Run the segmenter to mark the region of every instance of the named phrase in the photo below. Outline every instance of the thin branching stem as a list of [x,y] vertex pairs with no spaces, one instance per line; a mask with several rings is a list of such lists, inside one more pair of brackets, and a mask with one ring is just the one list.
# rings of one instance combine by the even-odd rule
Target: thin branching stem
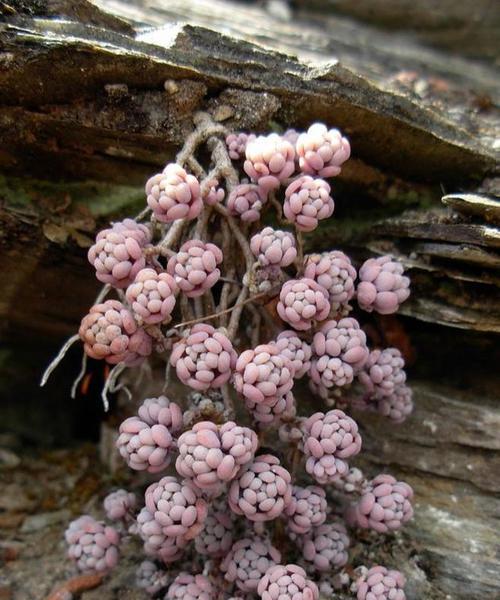
[[76,396],[76,393],[80,382],[83,378],[85,374],[87,366],[87,362],[88,358],[86,352],[82,352],[81,368],[71,387],[70,397],[75,400]]
[[46,384],[52,373],[64,357],[69,349],[74,343],[80,339],[79,335],[75,334],[68,339],[61,348],[56,356],[53,360],[48,366],[44,372],[40,383],[40,387],[42,387]]

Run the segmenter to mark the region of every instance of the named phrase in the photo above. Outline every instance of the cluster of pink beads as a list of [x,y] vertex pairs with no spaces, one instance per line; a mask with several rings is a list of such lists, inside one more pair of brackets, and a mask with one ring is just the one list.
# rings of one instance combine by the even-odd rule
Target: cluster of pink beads
[[[128,218],[99,233],[88,255],[98,279],[119,291],[119,299],[93,305],[78,332],[90,357],[128,366],[140,365],[153,351],[171,351],[168,360],[180,383],[201,396],[220,392],[222,411],[212,401],[213,421],[192,404],[186,413],[181,393],[177,404],[164,396],[146,399],[135,414],[122,421],[115,446],[129,467],[159,477],[145,489],[141,507],[135,495],[120,489],[104,500],[106,516],[142,539],[148,560],[142,563],[137,575],[140,586],[153,595],[167,588],[165,599],[212,600],[232,594],[258,594],[262,600],[319,600],[318,581],[322,573],[339,573],[348,560],[350,535],[338,518],[332,519],[324,486],[359,497],[346,509],[346,524],[385,533],[399,528],[412,517],[412,487],[385,474],[368,481],[351,463],[362,448],[357,422],[339,408],[302,416],[293,391],[296,380],[307,377],[316,396],[329,402],[341,388],[358,385],[365,392],[354,406],[372,409],[401,423],[414,407],[400,352],[394,348],[369,351],[366,334],[358,320],[348,315],[355,299],[362,311],[393,314],[409,296],[409,282],[400,263],[389,256],[372,257],[357,268],[340,249],[303,256],[302,233],[313,231],[335,208],[330,178],[339,174],[352,149],[340,132],[317,122],[305,132],[259,135],[234,132],[225,137],[228,156],[242,172],[224,182],[216,168],[203,180],[188,171],[202,172],[195,162],[171,163],[147,181],[145,191],[152,218],[148,227]],[[257,295],[242,302],[258,314],[263,293],[269,295],[261,304],[274,302],[280,333],[244,349],[246,328],[236,334],[203,314],[212,312],[227,283]],[[71,524],[66,536],[70,555],[80,570],[109,570],[118,560],[119,533],[86,515]],[[404,576],[379,566],[363,574],[355,584],[359,600],[404,599]],[[272,545],[266,529],[275,521],[284,521],[283,531],[299,552],[301,566],[282,562],[282,553]],[[206,561],[206,573],[166,572],[163,567],[186,556],[191,544]],[[220,216],[242,246],[240,237],[249,237],[241,257],[231,256],[217,222]],[[229,419],[231,388],[240,396],[240,405],[254,421],[252,429]],[[274,427],[287,449],[283,456],[258,441],[262,431],[269,441]],[[277,216],[286,229],[253,225],[281,201]],[[294,473],[299,463],[313,485],[297,484]],[[179,311],[197,317],[175,326]],[[220,561],[220,574],[209,573],[213,559]],[[244,262],[246,273],[237,271]]]

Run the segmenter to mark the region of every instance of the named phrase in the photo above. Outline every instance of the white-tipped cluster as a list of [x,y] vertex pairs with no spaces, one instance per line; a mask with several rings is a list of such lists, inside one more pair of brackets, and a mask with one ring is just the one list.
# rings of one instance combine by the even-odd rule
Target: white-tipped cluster
[[258,585],[257,592],[262,600],[318,600],[319,596],[319,591],[316,584],[307,578],[306,572],[299,566],[292,564],[286,565],[277,565],[268,569],[265,575],[260,581]]
[[350,145],[348,139],[342,136],[338,129],[329,129],[323,124],[319,123],[315,123],[304,133],[300,134],[296,143],[296,149],[299,161],[299,165],[302,172],[321,177],[330,177],[337,176],[341,171],[341,166],[350,156]]
[[230,582],[235,584],[242,592],[255,592],[261,579],[269,568],[279,563],[281,556],[280,552],[274,547],[264,538],[253,537],[241,539],[234,544],[221,565],[221,569],[225,574],[225,579]]
[[71,522],[65,533],[65,538],[68,545],[68,555],[76,564],[79,571],[84,572],[89,572],[93,571],[104,572],[109,570],[116,566],[119,556],[118,548],[120,541],[120,536],[114,528],[110,527],[88,515],[84,515]]
[[223,261],[223,256],[222,252],[215,244],[209,243],[204,243],[199,240],[189,240],[181,246],[178,253],[170,258],[167,265],[167,271],[174,279],[181,292],[190,298],[194,298],[202,295],[216,283],[220,277],[220,272],[218,265]]
[[328,317],[330,310],[330,304],[328,300],[328,295],[325,289],[313,280],[306,278],[288,280],[282,287],[277,307],[277,311],[281,319],[289,324],[295,329],[301,331],[311,329],[315,321],[319,322],[324,320]]
[[133,283],[129,285],[126,291],[126,298],[131,308],[133,315],[138,323],[144,323],[150,325],[160,323],[168,323],[171,319],[171,314],[175,307],[178,288],[173,277],[166,272],[158,273],[153,269],[148,268],[140,270],[137,274]]
[[347,304],[354,294],[355,290],[356,271],[347,255],[340,251],[335,250],[319,254],[313,254],[306,257],[304,273],[304,276],[314,280],[324,288],[328,293],[331,306],[333,310],[337,311]]
[[293,486],[292,491],[292,498],[286,510],[286,514],[289,520],[287,524],[290,531],[296,534],[304,534],[323,524],[326,519],[327,504],[325,491],[321,488],[317,486],[306,486],[308,487]]
[[309,370],[311,363],[312,350],[310,344],[300,338],[296,331],[286,330],[280,333],[277,338],[275,343],[280,353],[288,358],[292,363],[294,370],[294,377],[298,379],[302,378]]
[[219,426],[210,421],[204,421],[195,424],[192,429],[183,433],[178,440],[179,455],[176,461],[176,469],[181,476],[189,478],[199,489],[210,490],[219,488],[223,484],[232,480],[238,473],[241,467],[253,459],[258,445],[258,438],[254,431],[246,427],[242,427],[231,421]]
[[381,314],[391,314],[397,311],[399,307],[410,296],[410,282],[408,277],[404,276],[404,266],[390,256],[381,256],[383,257],[368,259],[359,270],[359,283],[357,289],[357,300],[360,308],[369,312],[374,310]]
[[251,223],[259,220],[262,209],[267,199],[267,194],[265,190],[258,185],[247,183],[241,183],[233,189],[228,198],[227,203],[227,207],[228,211],[231,216],[239,217],[242,221]]
[[325,322],[321,328],[314,336],[312,347],[315,356],[312,361],[310,372],[310,376],[316,384],[321,384],[328,389],[334,385],[341,386],[351,383],[355,374],[361,369],[368,357],[369,352],[366,343],[366,335],[361,329],[359,324],[354,318],[345,318],[338,321],[332,320]]
[[298,543],[302,550],[304,559],[313,565],[315,570],[322,572],[338,570],[346,564],[348,559],[348,550],[350,541],[343,523],[337,522],[325,524],[313,529],[309,534],[303,536],[299,536]]
[[252,252],[262,266],[275,265],[282,267],[286,267],[292,264],[295,260],[297,256],[296,244],[294,236],[290,232],[279,230],[275,230],[271,227],[266,227],[251,238],[250,245]]
[[322,179],[314,179],[308,175],[304,175],[294,180],[286,189],[283,209],[286,219],[295,224],[296,228],[300,231],[307,232],[313,231],[318,225],[319,220],[331,217],[334,211],[334,202],[330,194],[331,189],[328,183]]
[[260,136],[253,140],[248,142],[245,151],[246,159],[244,163],[244,170],[251,179],[259,184],[264,190],[269,190],[278,188],[282,182],[291,176],[295,170],[295,149],[291,143],[277,134],[273,133],[267,136]]

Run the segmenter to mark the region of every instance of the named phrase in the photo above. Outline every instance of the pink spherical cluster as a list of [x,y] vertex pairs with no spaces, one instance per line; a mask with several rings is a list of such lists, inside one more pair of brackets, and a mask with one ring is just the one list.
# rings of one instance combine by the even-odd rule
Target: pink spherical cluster
[[228,198],[227,203],[227,208],[230,215],[238,217],[245,222],[254,222],[259,220],[261,211],[267,199],[267,194],[264,189],[257,185],[246,183],[241,183],[233,189]]
[[330,305],[326,290],[312,279],[303,278],[298,280],[294,279],[287,281],[281,289],[277,311],[281,319],[290,324],[295,330],[307,330],[312,328],[314,321],[323,321],[328,317],[330,310]]
[[362,370],[358,373],[358,378],[365,388],[370,397],[378,400],[393,395],[396,389],[403,385],[406,380],[406,375],[404,369],[405,363],[400,351],[395,348],[387,348],[383,350],[376,349],[371,351]]
[[413,516],[413,509],[411,503],[413,496],[413,489],[404,482],[400,482],[390,475],[382,474],[374,478],[365,489],[361,498],[352,511],[352,517],[357,525],[363,528],[370,528],[382,533],[398,529]]
[[291,501],[286,509],[286,514],[288,518],[288,527],[290,531],[296,534],[304,534],[309,532],[314,528],[323,524],[326,519],[326,514],[327,506],[326,495],[323,489],[317,486],[306,486],[308,487],[293,486]]
[[268,569],[260,581],[258,585],[257,591],[262,600],[318,600],[319,596],[319,591],[317,585],[312,581],[308,579],[305,571],[299,566],[292,564],[286,565],[277,565]]
[[330,302],[332,309],[338,311],[341,307],[345,306],[354,295],[355,289],[356,270],[352,265],[349,257],[342,252],[336,250],[320,254],[309,255],[306,259],[304,272],[304,276],[314,280],[328,292]]
[[308,232],[313,231],[318,225],[319,220],[328,218],[334,213],[334,202],[330,194],[331,189],[328,183],[322,179],[314,179],[308,175],[304,175],[294,180],[286,189],[283,209],[285,217],[294,224],[299,231]]
[[195,488],[186,481],[180,482],[174,477],[167,476],[150,485],[145,492],[145,504],[146,508],[157,522],[161,525],[163,534],[167,537],[178,538],[185,540],[190,540],[195,538],[203,528],[204,522],[207,516],[208,508],[206,501],[200,498]]
[[112,227],[98,233],[95,244],[88,250],[88,260],[96,270],[96,276],[98,280],[117,288],[125,288],[133,281],[137,273],[146,266],[146,262],[143,250],[151,242],[151,232],[145,225],[139,224],[132,219],[126,219],[121,222],[114,223]]
[[264,190],[269,190],[278,188],[282,182],[291,176],[295,170],[295,149],[291,143],[277,134],[273,133],[267,136],[260,136],[253,140],[248,142],[246,148],[245,153],[246,159],[244,163],[244,170],[251,179],[259,184]]
[[128,418],[120,424],[119,435],[116,445],[121,455],[133,470],[146,470],[151,473],[156,473],[165,469],[170,462],[170,451],[174,445],[173,436],[177,434],[182,426],[182,412],[179,406],[164,396],[146,399],[138,409],[138,416]]
[[235,584],[242,592],[255,592],[260,581],[269,568],[279,563],[281,556],[280,552],[265,539],[256,537],[240,539],[234,544],[221,565],[221,569],[225,574],[225,579],[230,582]]
[[138,272],[133,283],[129,285],[126,291],[126,298],[131,308],[132,313],[137,322],[149,324],[166,323],[171,320],[171,314],[174,309],[176,301],[175,295],[178,291],[178,288],[173,277],[166,272],[158,273],[153,269],[147,268]]
[[89,357],[96,359],[102,359],[111,364],[125,363],[128,367],[140,364],[152,352],[152,339],[143,329],[139,328],[131,313],[119,300],[108,300],[103,303],[94,305],[86,316],[82,319],[78,334],[84,345],[84,350]]
[[282,355],[274,344],[258,345],[255,349],[244,351],[239,357],[236,364],[234,376],[234,382],[236,390],[252,403],[262,403],[272,406],[293,387],[294,368],[291,362],[286,356]]
[[314,529],[306,535],[300,536],[298,541],[303,553],[304,559],[313,565],[315,570],[321,572],[338,570],[346,564],[348,560],[348,550],[350,542],[346,529],[341,522],[324,524]]
[[200,191],[200,185],[195,176],[189,174],[180,166],[174,163],[168,163],[161,174],[156,174],[147,181],[145,188],[148,204],[158,221],[168,223],[178,219],[195,219],[200,213],[203,207],[203,202]]
[[275,342],[280,354],[286,356],[292,363],[294,370],[294,375],[295,379],[300,379],[307,373],[310,367],[311,363],[312,350],[310,344],[300,338],[295,331],[285,330],[279,334]]
[[310,375],[316,384],[321,384],[327,388],[334,386],[341,386],[351,383],[355,374],[362,368],[368,357],[369,352],[366,343],[366,336],[355,319],[351,318],[345,318],[338,321],[328,320],[314,336],[312,347],[314,355],[311,366]]
[[289,232],[280,230],[275,230],[270,227],[266,227],[251,238],[250,245],[252,252],[262,266],[275,265],[286,267],[290,265],[295,261],[297,254],[295,239],[293,235]]
[[216,283],[220,277],[220,272],[218,265],[223,261],[223,256],[222,252],[215,244],[209,243],[204,243],[199,240],[190,240],[183,244],[177,253],[169,259],[167,266],[167,271],[174,279],[178,287],[187,297],[194,298],[202,295]]
[[225,502],[216,499],[209,510],[203,529],[195,539],[195,547],[198,554],[214,557],[226,556],[233,543],[233,535],[234,523],[231,512]]
[[291,474],[281,466],[279,459],[271,455],[259,455],[242,469],[235,480],[231,484],[228,495],[229,506],[237,515],[243,515],[251,521],[260,522],[274,519],[281,515],[291,501]]
[[350,156],[350,145],[348,139],[343,137],[339,130],[333,129],[328,130],[324,124],[319,123],[315,123],[304,133],[300,134],[296,143],[296,149],[299,160],[299,165],[302,172],[316,176],[325,177],[332,177],[338,175],[341,171],[341,166]]
[[391,395],[381,398],[377,403],[377,409],[380,414],[389,418],[396,423],[402,423],[413,411],[412,389],[405,385],[399,385]]
[[365,261],[359,270],[359,283],[357,289],[357,300],[361,309],[370,312],[374,310],[381,314],[391,314],[397,311],[399,307],[410,295],[409,278],[403,275],[404,271],[402,264],[388,256],[384,256],[377,258],[372,258]]
[[229,157],[233,160],[239,160],[244,158],[246,149],[248,143],[256,139],[256,136],[253,134],[247,134],[243,132],[233,133],[229,134],[226,138],[226,143],[228,150]]
[[357,580],[355,584],[357,591],[357,600],[406,600],[406,596],[404,590],[406,580],[403,574],[396,570],[389,570],[385,567],[381,566],[375,566],[370,569]]
[[258,445],[258,438],[254,431],[246,427],[238,426],[234,421],[229,421],[219,426],[210,421],[204,421],[195,424],[192,429],[183,433],[178,440],[179,455],[176,461],[177,472],[182,476],[190,479],[198,488],[206,490],[218,489],[223,484],[235,478],[241,467],[252,460]]
[[115,529],[97,521],[89,515],[84,515],[70,523],[65,533],[65,538],[68,545],[68,555],[76,564],[79,571],[84,572],[105,572],[115,567],[118,561],[120,537]]
[[303,436],[303,447],[306,458],[306,471],[320,484],[328,483],[348,471],[347,459],[358,454],[361,448],[361,440],[356,422],[340,410],[334,409],[326,413],[319,412],[312,415],[302,424]]
[[296,405],[294,396],[292,392],[287,392],[284,396],[277,398],[275,403],[271,405],[263,403],[259,403],[253,402],[246,397],[245,404],[247,408],[251,413],[254,419],[263,426],[271,426],[293,418],[296,414]]
[[124,520],[128,517],[130,517],[136,506],[137,502],[136,496],[132,493],[130,493],[123,489],[120,489],[107,495],[104,500],[103,505],[107,518],[113,521],[117,521]]
[[215,596],[215,590],[209,579],[205,576],[200,574],[195,575],[185,572],[181,572],[174,580],[170,586],[164,600],[214,600]]
[[216,330],[210,325],[202,323],[198,323],[189,330],[186,336],[174,345],[170,358],[170,362],[176,369],[177,375],[184,384],[198,391],[206,390],[210,388],[218,388],[228,381],[236,365],[237,356],[230,341],[225,334]]
[[144,543],[144,550],[147,555],[159,559],[165,563],[174,562],[180,558],[185,549],[188,544],[188,540],[179,536],[169,536],[164,533],[164,528],[161,522],[155,519],[154,515],[145,506],[139,513],[137,517],[137,531]]
[[159,569],[155,563],[149,560],[144,560],[139,566],[136,571],[136,584],[138,588],[143,589],[150,595],[153,596],[168,586],[170,579],[167,572],[161,569]]

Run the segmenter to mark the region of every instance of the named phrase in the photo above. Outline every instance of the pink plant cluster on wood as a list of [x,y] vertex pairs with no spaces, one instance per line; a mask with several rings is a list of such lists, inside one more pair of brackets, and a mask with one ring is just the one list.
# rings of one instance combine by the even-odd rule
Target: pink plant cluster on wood
[[[354,302],[365,313],[393,314],[409,296],[409,281],[400,263],[390,255],[370,258],[360,265],[338,248],[304,255],[304,236],[334,214],[335,181],[352,149],[340,131],[317,122],[304,132],[289,129],[281,135],[229,131],[202,113],[197,113],[195,129],[176,159],[146,182],[146,216],[124,220],[99,233],[87,256],[99,281],[108,284],[81,323],[79,333],[87,357],[114,365],[106,386],[110,392],[120,388],[115,379],[125,366],[142,366],[134,392],[151,382],[146,367],[166,363],[164,388],[169,394],[145,399],[134,414],[130,403],[115,444],[125,463],[135,471],[147,471],[149,486],[141,485],[142,502],[124,489],[111,493],[103,503],[108,518],[141,539],[146,558],[137,572],[138,585],[152,595],[165,594],[166,600],[202,600],[257,595],[264,600],[319,600],[318,585],[325,572],[337,577],[348,561],[350,541],[357,528],[369,528],[384,535],[399,528],[413,516],[411,486],[383,473],[369,479],[353,464],[363,445],[358,425],[351,415],[351,408],[371,410],[395,423],[402,423],[414,409],[411,389],[407,386],[403,355],[397,348],[370,349],[366,314],[350,315]],[[87,515],[72,523],[67,532],[69,554],[80,570],[108,571],[118,560],[119,533]],[[354,583],[360,600],[404,600],[404,576],[377,565]],[[191,572],[193,549],[205,564]],[[332,502],[332,495],[352,496],[349,502]],[[313,393],[305,403],[301,378]],[[102,299],[111,292],[116,299]]]

